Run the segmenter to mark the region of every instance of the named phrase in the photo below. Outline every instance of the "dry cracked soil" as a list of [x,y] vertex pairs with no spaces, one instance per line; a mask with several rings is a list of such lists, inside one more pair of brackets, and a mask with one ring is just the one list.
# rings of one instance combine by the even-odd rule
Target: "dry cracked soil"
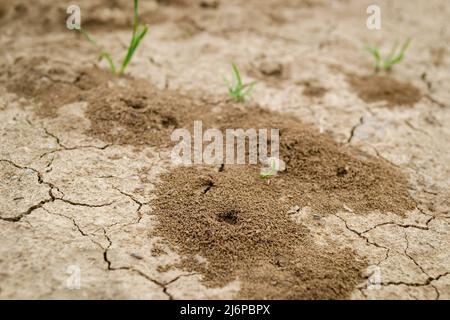
[[[450,90],[450,25],[450,8],[446,0],[378,1],[382,11],[382,30],[366,29],[368,0],[278,0],[215,0],[141,1],[140,17],[150,28],[124,76],[112,76],[105,61],[98,61],[98,49],[66,26],[68,1],[0,1],[0,298],[78,299],[450,299]],[[178,128],[192,129],[194,121],[202,121],[205,128],[280,129],[280,155],[287,169],[268,179],[260,179],[260,165],[177,166],[171,162],[171,133]],[[112,56],[119,62],[129,42],[132,1],[78,0],[83,25]],[[389,72],[374,72],[372,59],[364,50],[364,43],[377,43],[385,53],[397,39],[413,39],[405,59]],[[239,65],[245,82],[257,81],[250,101],[238,104],[229,99],[222,75],[229,75],[231,61]]]

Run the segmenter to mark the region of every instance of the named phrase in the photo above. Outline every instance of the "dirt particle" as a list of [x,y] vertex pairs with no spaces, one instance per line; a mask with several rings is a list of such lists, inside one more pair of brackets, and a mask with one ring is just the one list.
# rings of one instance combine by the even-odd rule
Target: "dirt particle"
[[219,7],[220,1],[218,0],[201,0],[200,3],[200,7],[208,9],[217,9]]
[[138,260],[142,260],[144,258],[140,255],[135,253],[130,253],[130,256]]
[[194,36],[204,31],[204,27],[197,21],[193,18],[191,16],[185,15],[176,20],[175,22],[179,29],[181,33],[181,37],[186,37],[186,38]]
[[304,86],[303,93],[306,96],[312,98],[319,98],[323,97],[326,93],[327,89],[322,86],[314,81],[303,81],[299,83],[303,86]]
[[218,220],[222,222],[225,222],[229,224],[236,224],[238,221],[238,211],[237,211],[233,209],[231,210],[227,210],[219,213],[218,216]]
[[259,69],[262,74],[266,76],[281,76],[283,71],[283,66],[281,63],[270,61],[264,61],[260,64]]
[[435,47],[430,49],[431,58],[432,62],[435,67],[440,67],[445,61],[447,51],[446,47]]
[[347,174],[349,169],[347,168],[349,167],[338,167],[337,170],[337,176],[340,176],[341,177]]
[[189,1],[185,0],[156,0],[157,3],[161,5],[172,6],[187,6],[189,5]]
[[165,273],[173,269],[175,267],[172,265],[159,265],[156,269],[157,271],[161,273]]
[[136,97],[135,99],[131,99],[123,98],[122,101],[125,102],[126,105],[134,109],[142,109],[147,106],[146,97]]

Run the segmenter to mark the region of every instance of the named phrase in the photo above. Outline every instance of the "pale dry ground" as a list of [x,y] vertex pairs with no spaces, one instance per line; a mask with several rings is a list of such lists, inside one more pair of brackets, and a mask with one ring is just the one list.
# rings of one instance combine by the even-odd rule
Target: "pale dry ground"
[[[403,217],[394,213],[373,213],[365,216],[349,210],[315,220],[307,207],[293,217],[305,224],[316,234],[318,244],[326,242],[353,248],[381,271],[381,288],[369,291],[365,282],[353,292],[352,298],[450,299],[450,126],[450,57],[450,8],[446,0],[378,1],[383,11],[383,30],[369,32],[365,26],[365,10],[372,1],[308,1],[316,5],[273,10],[252,0],[240,8],[235,1],[222,1],[218,9],[189,10],[171,7],[163,9],[168,19],[163,23],[153,25],[129,70],[130,75],[147,79],[158,86],[219,100],[224,98],[225,90],[221,76],[229,73],[229,62],[234,61],[240,66],[247,80],[258,79],[253,100],[266,108],[288,112],[329,132],[338,141],[358,146],[370,153],[387,159],[410,176],[412,196],[420,203],[417,209]],[[79,103],[63,106],[55,119],[38,118],[33,112],[32,102],[0,88],[0,298],[231,298],[239,292],[238,279],[224,288],[207,288],[202,285],[200,276],[176,269],[165,272],[158,268],[178,261],[179,257],[150,234],[156,221],[149,205],[159,174],[170,167],[168,152],[149,147],[138,151],[132,146],[111,145],[87,136],[82,132],[91,125],[84,115],[85,103]],[[404,39],[409,36],[414,40],[404,62],[395,68],[393,75],[420,88],[424,96],[417,105],[389,108],[383,103],[369,104],[359,99],[346,82],[343,72],[371,73],[371,59],[361,48],[365,41],[383,43],[385,51],[397,39]],[[69,68],[95,62],[95,52],[88,43],[79,42],[66,31],[19,37],[13,41],[11,32],[1,33],[2,60],[12,61],[19,56],[47,55],[52,61]],[[129,31],[96,32],[97,38],[119,59],[129,39]],[[323,98],[309,98],[302,94],[304,80],[313,80],[328,90]],[[81,290],[69,290],[66,286],[68,266],[77,265],[81,271]],[[282,64],[282,78],[257,78],[263,63]],[[162,247],[167,254],[151,254]],[[146,6],[157,6],[149,0]],[[144,175],[142,168],[151,168]]]

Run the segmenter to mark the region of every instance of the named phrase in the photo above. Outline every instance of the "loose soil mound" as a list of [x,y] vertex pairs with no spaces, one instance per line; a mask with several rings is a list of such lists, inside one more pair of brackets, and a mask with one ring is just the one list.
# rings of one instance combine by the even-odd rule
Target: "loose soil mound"
[[29,58],[21,57],[16,59],[12,65],[4,65],[0,66],[0,82],[4,83],[8,91],[15,93],[22,97],[34,100],[38,105],[34,110],[37,115],[44,117],[55,117],[59,108],[64,105],[75,102],[87,100],[87,93],[91,90],[95,90],[102,86],[106,86],[112,77],[108,72],[101,69],[81,70],[74,70],[71,66],[64,62],[56,61],[40,56]]
[[319,84],[315,83],[315,81],[305,81],[301,83],[304,87],[303,94],[306,96],[313,98],[319,98],[323,97],[326,93],[327,89],[323,87]]
[[89,107],[86,115],[93,125],[86,133],[101,139],[108,143],[121,144],[167,146],[170,142],[170,134],[175,128],[192,126],[194,120],[201,119],[203,114],[211,111],[207,105],[198,103],[193,100],[174,92],[165,92],[157,89],[146,81],[127,77],[115,77],[107,70],[96,68],[74,69],[66,63],[51,61],[45,57],[36,57],[32,58],[19,58],[11,65],[0,66],[0,83],[4,83],[8,91],[15,93],[22,97],[34,100],[37,104],[34,110],[38,116],[50,118],[58,116],[58,109],[64,105],[82,101],[87,102]]
[[[290,192],[282,185],[268,185],[258,177],[258,171],[255,167],[243,166],[227,166],[222,172],[209,168],[181,167],[164,176],[163,181],[158,188],[158,197],[154,203],[159,222],[156,232],[167,240],[182,253],[185,258],[181,264],[186,269],[203,273],[205,282],[208,286],[222,286],[238,277],[242,281],[241,298],[272,299],[334,299],[345,298],[362,279],[360,272],[364,265],[351,250],[342,248],[320,247],[312,241],[306,227],[292,221],[287,213],[292,202],[285,197]],[[199,262],[196,255],[206,258],[206,263]]]
[[[245,298],[328,299],[345,298],[361,280],[360,272],[364,265],[351,250],[329,246],[322,248],[311,242],[306,227],[293,223],[289,218],[289,208],[310,206],[315,214],[333,213],[348,207],[359,213],[369,212],[375,210],[392,211],[400,214],[415,207],[413,200],[409,196],[405,177],[385,162],[340,145],[327,136],[320,134],[312,128],[286,116],[252,107],[243,108],[228,107],[219,111],[214,122],[218,128],[279,128],[281,133],[280,154],[286,165],[286,171],[273,178],[269,185],[259,177],[259,168],[255,166],[224,166],[221,171],[213,168],[178,168],[163,177],[154,206],[160,223],[156,232],[167,240],[186,258],[181,265],[188,270],[202,272],[207,285],[220,286],[236,278],[242,281],[241,297]],[[202,264],[196,259],[197,255],[206,258],[207,262]]]
[[280,157],[286,164],[286,170],[274,179],[287,188],[298,192],[298,205],[309,206],[324,213],[332,213],[343,208],[344,204],[355,211],[363,213],[379,210],[384,212],[391,211],[400,214],[414,208],[415,204],[409,195],[407,179],[400,172],[383,160],[368,155],[353,148],[338,144],[332,138],[325,134],[321,134],[314,128],[288,116],[268,111],[255,107],[247,107],[243,109],[228,107],[220,112],[221,116],[220,123],[215,123],[220,129],[231,128],[278,128],[280,132]]
[[399,81],[391,77],[378,75],[370,76],[362,76],[351,74],[346,77],[348,82],[362,100],[370,103],[382,101],[386,101],[389,107],[392,107],[404,105],[411,106],[420,101],[422,97],[422,95],[419,89],[408,83]]
[[92,126],[87,133],[110,143],[140,145],[148,144],[163,147],[171,145],[170,136],[175,128],[192,127],[194,120],[201,119],[202,114],[210,110],[206,105],[202,105],[180,94],[161,91],[152,86],[137,80],[129,80],[126,87],[103,88],[92,92],[88,97],[89,107],[86,115],[91,120]]

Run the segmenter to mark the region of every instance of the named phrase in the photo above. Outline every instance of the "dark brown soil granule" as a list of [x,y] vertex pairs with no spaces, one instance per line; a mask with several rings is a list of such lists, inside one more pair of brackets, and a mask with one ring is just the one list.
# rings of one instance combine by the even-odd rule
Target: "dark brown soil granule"
[[319,98],[323,97],[326,93],[327,89],[318,84],[313,81],[305,81],[300,83],[304,86],[303,93],[305,96],[313,98]]
[[365,76],[361,76],[353,74],[347,74],[347,81],[362,100],[369,103],[385,101],[389,107],[402,106],[411,106],[420,101],[422,97],[420,90],[411,84],[399,81],[391,77],[381,75]]
[[[366,265],[349,249],[326,246],[322,247],[313,242],[306,227],[292,221],[287,213],[292,203],[282,196],[289,191],[281,184],[269,185],[259,177],[257,168],[253,166],[226,166],[222,173],[213,168],[180,167],[163,176],[163,181],[158,187],[157,192],[158,198],[153,202],[159,222],[156,228],[156,233],[168,240],[173,247],[178,248],[184,259],[181,266],[188,270],[200,272],[204,275],[204,280],[207,286],[222,286],[238,278],[241,282],[240,298],[263,299],[345,299],[362,279],[360,271]],[[206,259],[206,263],[198,262],[197,254]]]

